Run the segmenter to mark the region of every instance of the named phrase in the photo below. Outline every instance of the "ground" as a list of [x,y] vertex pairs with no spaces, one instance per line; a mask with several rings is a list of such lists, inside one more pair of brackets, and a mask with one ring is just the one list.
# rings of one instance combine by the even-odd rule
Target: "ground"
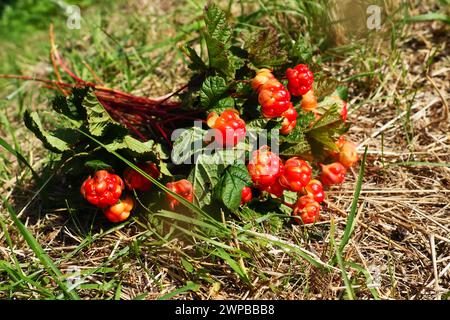
[[[405,18],[401,23],[385,20],[385,27],[396,26],[375,41],[345,39],[350,30],[334,28],[328,32],[341,33],[338,46],[322,54],[328,58],[323,67],[350,86],[349,118],[353,125],[348,137],[358,143],[361,156],[368,146],[365,168],[352,233],[342,259],[349,262],[344,269],[335,267],[327,271],[308,263],[296,254],[292,247],[309,252],[325,263],[332,257],[333,245],[343,238],[354,198],[359,167],[353,169],[343,186],[333,188],[329,193],[322,221],[312,226],[285,225],[274,234],[267,226],[251,229],[291,245],[290,250],[260,240],[241,248],[248,256],[236,258],[247,275],[241,276],[211,244],[197,239],[190,242],[183,238],[164,238],[144,219],[135,218],[115,228],[94,216],[76,215],[73,209],[44,202],[29,169],[19,164],[2,142],[0,146],[0,192],[4,201],[0,208],[0,299],[63,298],[58,286],[59,279],[71,283],[81,280],[77,295],[83,298],[120,299],[336,299],[351,298],[350,290],[359,299],[448,299],[450,295],[450,148],[448,101],[450,75],[449,26],[441,20],[408,23]],[[156,96],[172,91],[182,85],[188,76],[183,57],[177,45],[187,40],[196,41],[203,3],[170,1],[157,5],[151,1],[136,1],[131,4],[118,3],[111,8],[103,8],[84,1],[82,5],[83,25],[82,30],[70,31],[64,27],[65,16],[52,6],[41,10],[56,10],[53,20],[60,49],[84,78],[99,78],[110,86],[139,95]],[[49,92],[30,82],[3,80],[1,84],[0,137],[24,157],[44,181],[53,173],[43,170],[54,160],[21,122],[25,108],[44,110],[48,107]],[[33,33],[3,36],[0,72],[52,77],[52,68],[48,60],[47,20]],[[410,16],[445,10],[444,4],[429,2],[411,3],[406,6]],[[57,176],[48,196],[57,203],[67,192],[63,178]],[[16,212],[27,230],[19,229],[10,212]],[[30,234],[36,239],[43,251],[26,241]],[[238,238],[229,237],[229,244],[239,247],[243,245]],[[251,3],[242,12],[254,10],[260,5]],[[242,14],[240,5],[234,4],[232,11]]]

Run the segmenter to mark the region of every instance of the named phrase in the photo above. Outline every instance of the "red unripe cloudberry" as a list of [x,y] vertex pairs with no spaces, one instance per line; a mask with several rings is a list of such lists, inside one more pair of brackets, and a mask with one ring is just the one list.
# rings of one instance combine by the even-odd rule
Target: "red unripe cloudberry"
[[315,201],[310,195],[306,195],[301,197],[300,197],[294,207],[293,214],[295,221],[300,224],[302,223],[305,224],[314,223],[317,219],[319,215],[320,211],[320,204]]
[[134,205],[134,202],[130,196],[127,196],[124,200],[120,200],[115,204],[111,206],[104,209],[104,213],[107,219],[112,222],[121,222],[127,219],[129,216]]
[[275,79],[269,79],[265,84],[260,87],[259,91],[258,100],[261,106],[261,110],[264,117],[269,118],[280,117],[289,107],[291,103],[290,100],[290,95],[282,83]]
[[286,76],[288,80],[288,89],[290,93],[294,96],[298,96],[306,94],[312,87],[314,79],[313,73],[309,70],[307,65],[299,64],[293,68],[288,68],[286,71]]
[[[124,171],[123,175],[126,186],[131,190],[145,191],[149,190],[152,185],[152,182],[131,167],[129,167]],[[142,163],[137,164],[137,168],[138,167],[152,177],[156,179],[160,176],[160,171],[154,163],[150,162]]]
[[340,148],[339,157],[339,162],[343,165],[348,168],[351,167],[357,163],[359,159],[357,152],[357,148],[355,144],[354,143],[349,141],[345,141]]
[[[181,180],[167,183],[166,186],[167,188],[176,193],[190,202],[193,202],[193,187],[190,181],[186,180],[187,179],[183,179]],[[179,201],[177,200],[171,195],[167,193],[166,195],[169,202],[169,207],[173,210],[179,205]]]
[[271,71],[271,70],[263,68],[258,71],[256,75],[252,80],[252,82],[251,84],[254,91],[259,92],[259,90],[261,87],[263,85],[268,81],[275,78]]
[[241,202],[240,204],[243,205],[248,202],[252,200],[252,189],[250,187],[246,186],[242,189],[241,195],[242,193]]
[[219,115],[215,112],[210,113],[207,118],[207,124],[215,130],[215,141],[222,146],[233,147],[239,142],[245,138],[246,132],[246,126],[245,121],[241,119],[237,110],[233,109],[227,109]]
[[276,180],[273,184],[262,186],[260,188],[261,191],[265,191],[279,198],[282,197],[283,193],[286,188],[282,186],[279,182],[279,180]]
[[124,188],[124,184],[122,180],[118,175],[112,174],[105,170],[100,170],[94,173],[94,177],[89,176],[83,183],[80,189],[82,196],[90,203],[100,208],[105,208],[105,207],[113,205],[117,203],[121,196]]
[[324,201],[325,197],[325,193],[324,193],[322,184],[319,180],[315,179],[312,179],[306,186],[303,191],[308,195],[312,197],[316,202],[320,203]]
[[269,185],[274,184],[280,175],[282,174],[283,166],[282,160],[273,152],[269,151],[267,147],[263,147],[258,150],[254,151],[247,167],[253,182],[257,186],[265,186]]
[[297,122],[296,120],[298,115],[296,110],[292,104],[291,104],[289,108],[282,115],[283,119],[282,124],[280,131],[281,134],[286,135],[292,132],[292,131],[295,127]]
[[301,104],[301,108],[305,111],[307,112],[316,110],[317,106],[318,106],[317,99],[314,93],[313,89],[312,89],[302,96]]
[[285,163],[283,172],[279,179],[280,184],[291,191],[298,192],[308,184],[311,179],[312,169],[310,165],[305,161],[297,157],[289,158]]
[[347,170],[342,164],[338,162],[335,162],[330,164],[326,165],[321,164],[322,171],[321,174],[320,178],[323,185],[329,185],[338,184],[342,183],[345,179],[345,177]]

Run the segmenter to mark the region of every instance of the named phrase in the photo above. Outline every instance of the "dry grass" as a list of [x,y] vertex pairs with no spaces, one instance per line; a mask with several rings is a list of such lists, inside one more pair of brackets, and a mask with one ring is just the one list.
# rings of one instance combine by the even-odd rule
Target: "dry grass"
[[[409,26],[394,53],[379,48],[374,69],[382,74],[382,78],[371,79],[361,78],[351,82],[350,119],[354,124],[349,135],[352,140],[360,142],[360,147],[369,146],[367,162],[356,220],[356,228],[345,252],[344,260],[356,262],[370,272],[375,290],[381,299],[439,299],[450,292],[450,128],[447,114],[450,72],[448,27],[433,22]],[[345,288],[339,269],[325,273],[272,246],[242,248],[252,257],[244,260],[252,284],[246,284],[221,260],[204,254],[199,248],[206,245],[173,239],[164,242],[138,219],[115,229],[86,215],[73,217],[66,208],[42,208],[40,201],[34,201],[22,216],[22,220],[63,272],[68,275],[75,270],[86,272],[83,279],[90,284],[77,292],[84,298],[102,298],[114,296],[120,282],[120,298],[132,299],[140,295],[146,299],[156,299],[185,286],[187,278],[201,285],[197,290],[184,292],[175,297],[179,299],[338,299],[345,295]],[[358,171],[353,171],[343,185],[328,192],[328,205],[319,224],[307,227],[285,225],[277,237],[298,245],[326,260],[330,255],[330,219],[334,219],[338,240],[342,235],[353,196]],[[33,271],[39,263],[2,208],[0,214],[13,241],[13,252],[8,246],[4,232],[0,232],[0,259],[12,262],[15,255],[25,270]],[[15,163],[9,169],[15,173],[10,181],[2,181],[1,193],[19,209],[27,202],[35,189],[26,181],[21,182],[21,171]],[[25,129],[18,129],[16,137],[36,168],[42,167],[41,152],[34,147],[38,144]],[[173,56],[169,56],[156,72],[166,79],[167,88],[176,87],[182,80],[176,72],[180,67],[170,66]],[[363,277],[350,268],[346,270],[353,283],[359,299],[372,298]],[[330,71],[336,71],[344,78],[352,76],[355,70],[349,66],[361,57],[353,57],[328,64]],[[0,288],[0,297],[39,298],[40,294],[27,292],[5,293]],[[150,77],[142,86],[142,93],[158,90],[155,86],[162,81]],[[57,186],[50,196],[57,197],[68,190]],[[427,71],[427,61],[434,52],[434,61]],[[0,286],[8,275],[0,272]],[[159,15],[171,7],[155,9]],[[185,258],[193,268],[186,267]],[[157,29],[149,31],[154,37]],[[148,1],[140,1],[145,8]],[[19,119],[10,119],[18,125]],[[174,36],[169,29],[167,36]],[[80,246],[87,239],[86,246]]]

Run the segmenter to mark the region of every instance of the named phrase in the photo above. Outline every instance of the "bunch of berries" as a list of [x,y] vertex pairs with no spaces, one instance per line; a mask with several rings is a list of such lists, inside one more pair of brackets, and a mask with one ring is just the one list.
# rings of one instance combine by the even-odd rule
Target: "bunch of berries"
[[[306,192],[312,195],[314,201],[318,200],[323,201],[324,195],[323,190],[316,187],[315,184],[311,185],[311,181],[318,182],[317,180],[311,180],[312,169],[308,162],[297,157],[289,158],[284,164],[279,156],[272,152],[266,147],[263,147],[258,150],[254,151],[247,167],[255,187],[262,191],[268,192],[276,197],[282,197],[284,190],[288,190],[300,193]],[[317,211],[316,218],[320,211]],[[310,223],[305,220],[304,223]]]
[[258,150],[254,151],[247,167],[255,188],[269,193],[277,197],[282,197],[284,190],[290,190],[299,194],[299,198],[293,207],[293,215],[296,216],[295,221],[303,221],[303,223],[311,223],[317,220],[320,210],[320,203],[325,200],[325,193],[322,187],[343,183],[349,165],[353,165],[357,162],[358,158],[354,144],[346,142],[342,139],[338,142],[341,143],[340,152],[332,156],[339,158],[341,162],[335,162],[327,165],[321,164],[322,171],[319,179],[312,179],[312,168],[308,162],[297,157],[293,157],[288,159],[284,162],[279,156],[269,150],[268,147],[263,147]]
[[258,100],[261,106],[262,115],[267,118],[271,118],[282,117],[282,127],[279,133],[286,135],[292,132],[296,125],[298,113],[290,100],[292,96],[302,96],[301,106],[304,111],[315,111],[317,105],[317,101],[312,88],[314,78],[313,74],[306,65],[300,64],[292,68],[286,69],[286,76],[288,80],[288,89],[279,81],[275,77],[269,69],[260,69],[252,81],[252,87],[258,94]]
[[[258,94],[258,100],[261,106],[262,115],[267,118],[285,117],[282,115],[291,108],[294,110],[296,119],[297,114],[290,100],[291,96],[289,92],[280,81],[276,79],[269,69],[260,69],[252,81],[252,87]],[[289,117],[287,124],[292,123],[293,113],[291,109],[286,116]]]
[[[80,190],[81,194],[88,202],[97,207],[102,209],[107,219],[112,222],[120,222],[126,220],[129,216],[134,204],[134,202],[130,196],[122,197],[125,186],[130,190],[145,191],[149,190],[152,184],[151,182],[138,172],[131,168],[126,168],[123,174],[124,180],[118,175],[111,173],[106,170],[100,170],[96,171],[93,177],[89,176],[82,184]],[[159,177],[160,173],[157,167],[154,163],[149,162],[136,164],[139,168],[155,179]]]

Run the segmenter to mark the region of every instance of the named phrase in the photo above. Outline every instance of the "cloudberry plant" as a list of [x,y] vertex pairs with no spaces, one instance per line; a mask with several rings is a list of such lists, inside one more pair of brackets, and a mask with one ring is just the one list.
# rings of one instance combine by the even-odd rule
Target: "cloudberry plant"
[[273,152],[269,151],[267,147],[263,147],[258,150],[254,151],[247,167],[250,175],[255,186],[265,186],[270,185],[275,183],[278,177],[282,174],[283,168],[283,164],[281,159]]
[[295,127],[297,122],[296,120],[298,115],[296,110],[292,104],[291,104],[289,108],[282,115],[283,119],[282,124],[280,131],[281,134],[286,135],[292,132],[292,131]]
[[[145,191],[149,190],[152,185],[152,182],[131,167],[129,167],[124,171],[123,175],[125,183],[128,189],[132,190]],[[141,163],[137,164],[138,167],[152,177],[156,179],[160,176],[160,172],[158,168],[155,164],[151,162]]]
[[264,117],[269,118],[279,117],[288,109],[291,104],[290,99],[290,95],[282,83],[275,79],[269,79],[265,84],[260,87],[259,91],[258,100],[261,106],[261,110]]
[[220,114],[220,116],[215,112],[210,113],[207,118],[207,124],[215,130],[215,141],[222,146],[233,147],[239,142],[245,138],[246,130],[246,125],[244,121],[240,118],[237,110],[233,109],[227,109]]
[[100,208],[104,208],[108,206],[116,204],[120,198],[122,194],[124,188],[124,184],[122,180],[118,175],[112,174],[105,170],[100,170],[94,173],[94,177],[89,176],[83,183],[80,189],[82,196],[90,203]]
[[127,219],[129,216],[134,205],[134,203],[133,199],[129,196],[125,197],[125,199],[121,200],[120,200],[115,204],[103,210],[106,217],[109,221],[117,223],[117,222],[121,222]]
[[288,80],[288,89],[290,93],[294,96],[300,96],[306,94],[312,87],[314,79],[313,73],[309,70],[307,65],[299,64],[293,68],[288,68],[286,71],[286,76]]
[[305,161],[297,157],[289,158],[285,163],[283,172],[279,179],[280,184],[291,191],[298,192],[308,184],[311,179],[312,169],[310,165]]
[[302,223],[305,224],[314,223],[317,219],[319,215],[320,211],[320,204],[315,201],[310,195],[306,195],[301,197],[300,197],[294,207],[293,214],[295,221],[300,224]]
[[[190,202],[193,202],[193,187],[190,181],[186,180],[187,179],[183,179],[181,180],[167,183],[166,186],[167,188],[176,193]],[[166,195],[169,202],[169,207],[173,210],[179,205],[179,201],[174,198],[174,197],[167,193]]]
[[345,180],[345,177],[347,170],[342,164],[338,162],[336,162],[326,165],[321,164],[322,171],[321,174],[320,178],[323,185],[327,185],[340,184]]

